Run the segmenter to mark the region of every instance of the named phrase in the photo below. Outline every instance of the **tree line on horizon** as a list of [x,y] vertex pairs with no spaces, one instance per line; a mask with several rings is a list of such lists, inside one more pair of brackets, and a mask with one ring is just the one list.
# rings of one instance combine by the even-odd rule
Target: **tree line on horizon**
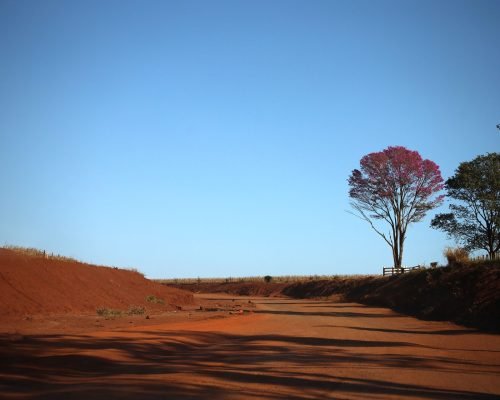
[[[431,160],[423,159],[419,153],[401,146],[391,146],[381,151],[370,153],[361,158],[359,169],[354,169],[348,178],[350,203],[354,210],[353,214],[367,222],[370,226],[391,248],[394,268],[401,269],[408,226],[423,219],[427,212],[441,205],[446,197],[452,201],[449,207],[449,212],[437,214],[432,220],[430,226],[447,233],[448,238],[455,240],[464,251],[485,250],[490,259],[494,259],[500,249],[500,153],[489,153],[478,156],[472,160],[460,163],[453,176],[444,181],[438,165]],[[375,222],[381,221],[389,225],[389,232],[384,232]],[[446,195],[441,194],[444,188]]]

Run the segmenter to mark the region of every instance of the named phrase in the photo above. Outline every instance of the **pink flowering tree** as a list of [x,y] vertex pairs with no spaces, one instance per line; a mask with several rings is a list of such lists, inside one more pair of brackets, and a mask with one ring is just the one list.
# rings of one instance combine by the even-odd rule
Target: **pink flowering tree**
[[[395,268],[401,268],[402,263],[404,243],[409,224],[420,221],[428,211],[436,207],[442,203],[444,196],[437,193],[444,188],[443,180],[438,166],[432,161],[423,159],[417,151],[413,151],[401,146],[394,146],[379,152],[371,153],[363,157],[360,162],[360,169],[353,169],[348,181],[350,187],[349,196],[356,215],[368,222],[375,231],[391,248]],[[390,228],[388,232],[383,232],[375,221],[381,221],[387,223]]]

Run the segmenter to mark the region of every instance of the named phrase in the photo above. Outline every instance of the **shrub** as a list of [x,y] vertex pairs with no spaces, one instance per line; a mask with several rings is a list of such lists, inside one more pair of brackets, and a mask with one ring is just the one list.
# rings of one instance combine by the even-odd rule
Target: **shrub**
[[267,275],[264,277],[264,281],[267,283],[271,282],[272,278],[271,276]]
[[444,252],[444,254],[450,266],[454,265],[467,263],[469,260],[469,255],[468,251],[462,248],[446,248]]
[[145,308],[143,307],[130,307],[128,311],[127,310],[127,315],[141,315],[145,313]]
[[122,316],[122,312],[123,311],[110,309],[102,307],[96,310],[97,314],[98,315],[106,318],[107,319],[109,318],[120,317]]
[[150,295],[146,297],[146,301],[151,303],[160,304],[164,304],[164,300],[153,295]]

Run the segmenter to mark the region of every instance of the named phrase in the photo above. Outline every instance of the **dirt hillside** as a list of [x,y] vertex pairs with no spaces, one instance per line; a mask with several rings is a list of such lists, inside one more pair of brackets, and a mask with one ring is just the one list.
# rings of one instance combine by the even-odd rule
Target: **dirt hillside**
[[[88,312],[95,313],[98,308],[106,308],[120,310],[126,310],[132,307],[143,307],[147,310],[170,310],[180,306],[194,303],[192,294],[175,288],[169,288],[146,279],[139,273],[122,269],[96,266],[78,262],[28,255],[0,247],[0,316],[10,316],[19,315],[81,313]],[[153,302],[147,300],[147,296],[155,296]]]
[[243,283],[219,283],[179,284],[174,287],[199,292],[219,292],[271,296],[286,296],[294,298],[316,298],[336,295],[346,301],[390,308],[399,312],[428,320],[444,320],[482,329],[500,332],[500,263],[496,261],[418,270],[396,276],[342,277],[326,280],[312,280],[286,284],[280,283],[251,282]]
[[263,296],[267,297],[280,296],[285,288],[289,286],[289,283],[284,283],[246,282],[222,282],[218,283],[206,282],[200,281],[202,282],[186,283],[169,283],[164,285],[171,287],[189,291],[195,293],[219,293],[232,294],[240,296]]

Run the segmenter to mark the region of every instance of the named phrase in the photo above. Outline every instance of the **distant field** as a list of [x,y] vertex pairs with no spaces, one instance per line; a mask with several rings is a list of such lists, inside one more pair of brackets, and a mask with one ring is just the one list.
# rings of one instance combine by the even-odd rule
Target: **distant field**
[[224,278],[220,277],[206,278],[182,278],[160,279],[154,279],[154,281],[164,284],[184,284],[207,283],[237,283],[260,282],[264,282],[266,281],[278,283],[288,283],[312,281],[341,279],[352,278],[360,278],[371,277],[375,275],[284,275],[282,276],[269,276],[271,279],[266,279],[268,276],[233,277],[228,277]]

